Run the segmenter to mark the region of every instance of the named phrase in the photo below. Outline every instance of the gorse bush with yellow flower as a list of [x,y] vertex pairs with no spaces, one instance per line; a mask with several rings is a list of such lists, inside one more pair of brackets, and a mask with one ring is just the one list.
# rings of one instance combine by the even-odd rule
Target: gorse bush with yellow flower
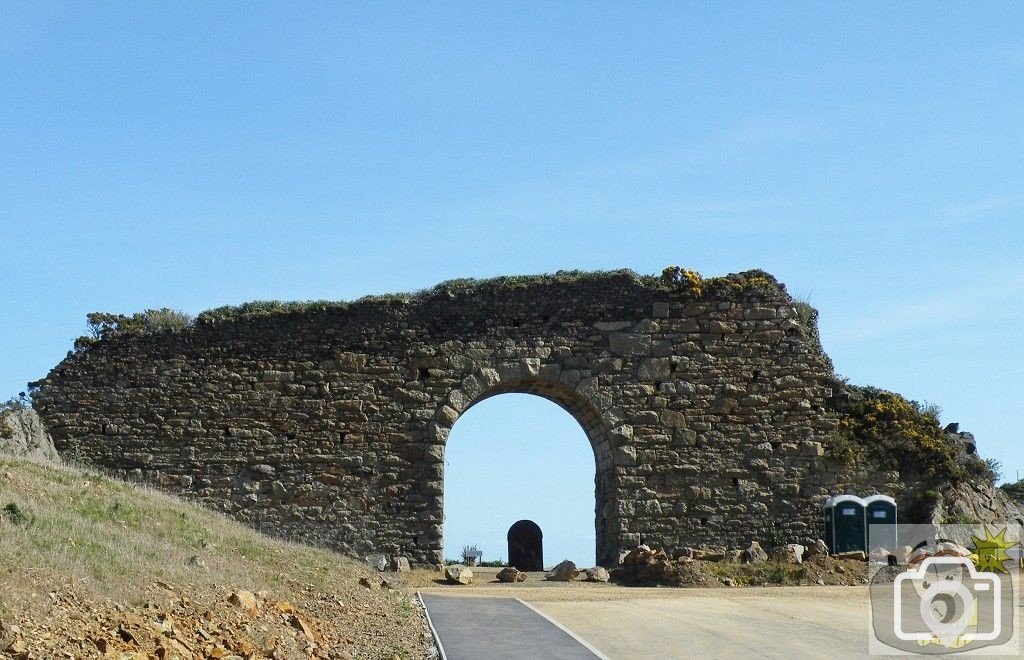
[[843,463],[850,464],[865,460],[882,469],[897,470],[903,475],[918,474],[927,478],[940,478],[954,481],[979,480],[991,483],[997,478],[993,466],[977,457],[963,454],[948,438],[939,421],[937,409],[905,398],[895,393],[871,387],[848,386],[849,399],[840,409],[839,425],[830,447],[829,455]]

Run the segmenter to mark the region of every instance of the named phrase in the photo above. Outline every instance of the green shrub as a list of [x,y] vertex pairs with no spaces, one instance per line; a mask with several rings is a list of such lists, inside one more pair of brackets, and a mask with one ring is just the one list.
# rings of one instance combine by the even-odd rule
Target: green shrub
[[16,525],[28,525],[34,522],[34,516],[26,512],[14,502],[10,502],[2,509],[2,517],[7,520]]
[[940,425],[934,407],[926,407],[892,392],[869,387],[848,386],[851,395],[848,401],[840,407],[840,420],[836,435],[835,447],[842,453],[850,451],[850,443],[855,443],[859,447],[853,452],[870,460],[878,467],[910,474],[918,473],[930,478],[950,478],[955,481],[967,479],[970,475],[965,463],[958,460],[957,449],[949,441]]
[[999,488],[1008,496],[1018,502],[1024,503],[1024,478],[1016,482],[1003,484]]
[[25,392],[21,392],[17,397],[14,397],[0,404],[0,439],[9,439],[13,437],[14,429],[11,425],[8,417],[8,413],[24,410],[31,408],[31,402]]
[[1001,478],[1001,463],[996,459],[991,458],[983,459],[976,455],[969,455],[963,463],[963,467],[968,478],[973,481],[993,485]]
[[751,530],[751,539],[759,542],[762,548],[766,549],[776,548],[791,542],[782,531],[779,530],[777,524],[766,523]]
[[89,335],[75,339],[75,349],[87,349],[100,341],[124,334],[152,334],[164,332],[177,332],[189,328],[193,323],[193,318],[185,312],[168,308],[148,309],[130,316],[103,312],[94,312],[87,314],[87,323]]

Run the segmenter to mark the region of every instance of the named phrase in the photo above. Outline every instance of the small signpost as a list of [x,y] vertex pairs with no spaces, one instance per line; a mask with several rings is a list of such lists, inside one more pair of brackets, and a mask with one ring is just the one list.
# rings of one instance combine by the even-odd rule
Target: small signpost
[[475,566],[479,564],[482,558],[483,553],[475,546],[465,546],[462,552],[462,557],[467,566]]

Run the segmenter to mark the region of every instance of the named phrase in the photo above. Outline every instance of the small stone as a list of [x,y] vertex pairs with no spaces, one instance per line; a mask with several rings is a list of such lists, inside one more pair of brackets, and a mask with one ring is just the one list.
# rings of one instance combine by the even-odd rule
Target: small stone
[[405,573],[410,571],[411,569],[410,563],[408,558],[404,556],[396,556],[391,558],[390,567],[393,572],[400,573]]
[[265,464],[257,464],[250,468],[251,472],[260,477],[271,477],[276,474],[276,470],[273,466]]
[[959,557],[970,557],[971,552],[965,547],[953,542],[946,541],[938,543],[935,550],[934,555],[938,557],[946,556]]
[[382,572],[386,570],[389,564],[387,556],[382,554],[377,554],[373,555],[369,555],[365,557],[365,561],[372,566],[374,566],[378,571]]
[[527,577],[527,573],[520,571],[514,567],[507,567],[504,568],[496,574],[496,578],[499,582],[508,583],[513,583],[525,581]]
[[453,565],[445,567],[445,577],[450,583],[454,584],[467,585],[471,583],[473,579],[473,572],[467,567],[463,565]]
[[564,560],[558,564],[544,576],[546,580],[557,581],[570,581],[575,579],[579,576],[580,571],[572,561],[568,560]]
[[245,590],[239,590],[232,593],[228,598],[228,602],[240,608],[251,616],[256,616],[259,612],[257,600],[253,593]]
[[890,551],[883,547],[877,547],[869,553],[869,559],[872,563],[887,564],[889,563]]
[[639,545],[628,552],[620,559],[620,563],[625,566],[638,565],[643,565],[652,564],[656,562],[654,558],[655,553],[648,545]]
[[306,621],[302,617],[297,614],[292,614],[289,619],[290,625],[303,633],[304,636],[311,642],[315,643],[316,639],[315,633]]
[[604,568],[599,566],[597,567],[589,568],[585,570],[586,580],[588,582],[608,582],[610,578],[610,573]]

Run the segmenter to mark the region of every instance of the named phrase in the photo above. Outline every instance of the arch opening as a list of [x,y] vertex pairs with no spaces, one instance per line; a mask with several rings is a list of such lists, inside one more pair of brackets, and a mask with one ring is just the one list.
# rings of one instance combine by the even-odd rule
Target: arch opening
[[[464,548],[476,545],[483,553],[483,561],[510,560],[510,526],[524,519],[537,522],[544,531],[544,561],[552,564],[567,558],[582,566],[596,565],[601,560],[602,540],[603,487],[599,469],[598,445],[577,413],[585,407],[578,402],[574,410],[551,395],[501,388],[476,399],[454,423],[446,443],[444,461],[444,558],[459,559]],[[591,428],[600,423],[599,415],[587,415]]]

